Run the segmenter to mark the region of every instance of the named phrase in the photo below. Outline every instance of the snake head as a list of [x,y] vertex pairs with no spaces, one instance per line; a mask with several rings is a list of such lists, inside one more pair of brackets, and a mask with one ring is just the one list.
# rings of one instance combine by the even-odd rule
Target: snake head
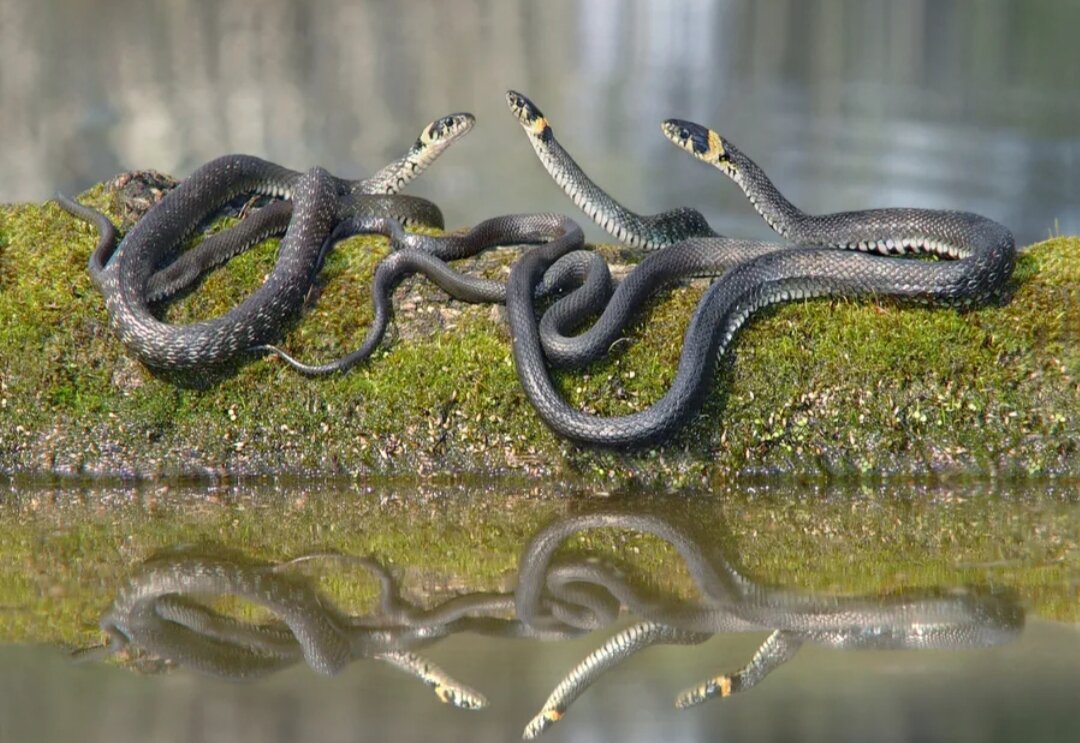
[[530,740],[535,739],[556,723],[561,720],[564,714],[563,710],[556,708],[547,708],[538,713],[527,725],[522,737],[526,740]]
[[448,144],[462,136],[472,129],[475,123],[475,117],[469,113],[462,112],[447,115],[434,121],[425,128],[420,136],[420,141],[425,144]]
[[527,132],[540,137],[545,140],[551,138],[551,130],[544,116],[537,106],[524,95],[510,89],[506,95],[506,100],[511,111],[518,119]]
[[667,119],[661,125],[662,131],[669,140],[698,159],[720,168],[730,175],[734,175],[735,168],[730,159],[722,138],[714,131],[695,123],[679,119]]
[[443,702],[461,709],[476,710],[485,708],[489,701],[480,693],[460,685],[454,685],[436,684],[435,689],[435,695]]

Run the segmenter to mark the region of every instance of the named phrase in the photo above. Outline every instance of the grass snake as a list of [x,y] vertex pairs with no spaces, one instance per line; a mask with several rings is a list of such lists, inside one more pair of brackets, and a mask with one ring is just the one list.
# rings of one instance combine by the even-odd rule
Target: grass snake
[[[442,225],[441,215],[431,202],[393,195],[426,167],[444,150],[473,127],[471,114],[451,114],[428,125],[406,155],[365,180],[353,181],[337,178],[319,167],[300,173],[249,155],[227,155],[203,165],[168,194],[142,218],[116,247],[116,230],[104,215],[58,194],[57,203],[74,215],[97,225],[101,238],[89,261],[90,276],[105,298],[111,324],[123,344],[146,365],[159,369],[189,369],[224,362],[279,337],[285,322],[298,311],[325,257],[326,238],[337,224],[351,216],[384,217]],[[263,237],[285,231],[276,264],[264,283],[239,305],[219,317],[182,326],[159,321],[150,305],[190,285],[202,272],[257,243]],[[273,206],[254,223],[240,226],[208,240],[162,271],[162,264],[199,225],[225,203],[246,192],[288,199],[293,204]]]
[[[987,303],[1004,289],[1015,263],[1014,238],[1004,225],[968,212],[906,208],[886,208],[817,215],[806,214],[789,202],[754,162],[717,133],[698,124],[674,119],[662,123],[664,136],[699,160],[713,165],[734,181],[772,228],[793,245],[718,237],[686,209],[643,219],[620,206],[587,177],[558,144],[545,117],[527,97],[510,90],[507,101],[551,175],[584,210],[618,238],[646,247],[669,245],[646,258],[617,289],[593,330],[592,354],[602,353],[638,306],[664,282],[701,274],[720,275],[701,298],[684,335],[683,351],[674,380],[662,398],[640,412],[614,417],[593,416],[569,406],[551,380],[533,297],[547,269],[576,246],[555,241],[526,253],[513,267],[505,296],[518,377],[541,418],[557,433],[579,443],[613,447],[638,447],[658,443],[683,426],[702,405],[718,361],[740,328],[757,310],[783,302],[829,296],[880,297],[966,308]],[[898,260],[886,254],[918,254],[931,260]]]
[[[64,208],[98,222],[103,236],[90,260],[91,275],[105,296],[113,328],[136,356],[154,368],[188,368],[219,362],[252,350],[273,351],[298,370],[314,375],[343,371],[371,355],[389,323],[392,288],[407,274],[421,271],[453,295],[470,302],[506,302],[514,361],[527,397],[552,430],[581,444],[635,448],[660,442],[684,425],[701,406],[717,362],[741,327],[759,309],[787,301],[825,296],[888,297],[930,304],[969,307],[986,303],[1002,290],[1016,261],[1013,237],[1005,227],[982,216],[965,212],[899,208],[810,215],[791,204],[753,161],[711,129],[672,118],[661,125],[665,136],[686,151],[735,180],[770,227],[792,244],[732,239],[715,234],[697,210],[678,209],[651,216],[637,215],[616,202],[587,177],[556,140],[547,119],[527,97],[510,90],[506,99],[544,165],[572,199],[611,233],[630,244],[654,250],[614,290],[606,264],[583,248],[582,231],[571,219],[557,215],[511,215],[489,219],[463,235],[436,237],[406,234],[389,212],[396,206],[416,215],[423,207],[415,202],[379,202],[411,179],[472,124],[472,116],[446,117],[427,128],[411,153],[366,181],[348,182],[317,168],[301,174],[252,157],[231,156],[208,163],[163,199],[114,250],[114,230],[103,216],[63,199]],[[591,415],[569,406],[552,382],[549,367],[582,366],[605,354],[642,303],[666,283],[701,274],[718,277],[699,302],[686,331],[678,369],[667,393],[645,410],[616,418]],[[271,345],[289,316],[297,311],[327,252],[343,237],[361,232],[390,235],[394,251],[376,270],[373,292],[375,319],[360,349],[328,364],[305,364]],[[285,233],[276,265],[264,284],[240,305],[221,317],[188,325],[170,325],[155,318],[149,306],[192,284],[202,273],[266,235]],[[165,258],[217,205],[249,190],[293,199],[264,209],[241,227],[211,238],[164,267]],[[498,245],[541,242],[514,264],[508,283],[463,276],[445,262]],[[564,294],[539,318],[534,301]],[[600,316],[589,328],[574,335],[583,317]],[[886,255],[912,253],[931,260],[897,260]]]
[[[460,631],[481,631],[493,626],[496,635],[501,626],[485,621],[487,615],[505,607],[484,596],[425,611],[401,601],[394,581],[382,565],[373,560],[335,554],[309,555],[276,565],[256,562],[233,556],[179,553],[160,555],[145,562],[128,580],[99,622],[112,641],[107,652],[114,653],[130,644],[205,674],[237,681],[259,678],[304,660],[317,673],[334,676],[355,659],[368,658],[385,662],[417,678],[433,689],[440,700],[462,709],[478,709],[487,705],[484,695],[457,681],[413,650]],[[373,616],[354,616],[344,613],[305,580],[287,572],[294,564],[314,558],[344,560],[368,568],[380,581],[379,611]],[[222,614],[192,597],[232,595],[263,607],[274,613],[277,622],[257,623]],[[84,650],[80,657],[94,657]]]

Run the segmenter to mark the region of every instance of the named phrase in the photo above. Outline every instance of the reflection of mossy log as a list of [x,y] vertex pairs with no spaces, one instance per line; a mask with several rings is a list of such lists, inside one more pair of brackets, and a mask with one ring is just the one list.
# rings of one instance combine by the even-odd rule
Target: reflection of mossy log
[[[768,585],[841,594],[893,594],[909,590],[983,585],[1015,592],[1032,617],[1080,622],[1076,580],[1080,566],[1080,506],[1071,491],[1054,484],[1027,484],[1019,491],[992,484],[933,486],[872,485],[728,487],[656,497],[638,491],[600,499],[590,497],[591,488],[551,488],[540,498],[533,483],[503,479],[472,486],[448,481],[401,488],[352,483],[294,485],[280,482],[215,487],[88,488],[80,491],[28,490],[0,501],[0,618],[0,635],[8,642],[43,642],[88,645],[102,640],[95,622],[140,561],[178,544],[205,553],[214,544],[250,558],[275,562],[310,552],[334,551],[379,559],[403,582],[406,598],[427,605],[468,591],[512,591],[522,548],[538,529],[556,518],[597,508],[660,514],[687,527],[709,552],[716,549],[751,579]],[[624,530],[598,529],[568,540],[565,554],[606,556],[647,587],[692,598],[699,595],[681,556],[661,539]],[[330,560],[296,566],[301,573],[323,577],[319,584],[343,609],[355,614],[373,606],[378,581],[360,567]],[[236,602],[249,620],[260,616],[254,604]]]
[[[765,314],[742,333],[702,415],[681,435],[658,451],[629,456],[582,450],[557,439],[537,419],[516,381],[500,311],[447,301],[440,291],[420,280],[408,281],[397,293],[397,335],[368,365],[334,379],[308,380],[272,361],[256,360],[211,379],[158,379],[128,357],[109,331],[101,297],[91,287],[84,265],[95,240],[91,231],[50,204],[0,207],[0,472],[161,474],[238,473],[396,473],[531,471],[672,483],[739,474],[783,474],[806,477],[873,474],[1080,474],[1080,238],[1056,238],[1029,248],[1018,262],[1014,293],[1008,305],[968,313],[839,301],[800,302]],[[564,390],[579,406],[606,413],[626,412],[659,397],[673,375],[687,319],[702,289],[692,285],[662,295],[611,357],[583,373],[561,375]],[[383,244],[360,237],[340,246],[327,264],[319,297],[283,343],[303,359],[327,359],[357,344],[371,315],[365,288]],[[259,281],[275,258],[269,243],[210,276],[196,292],[167,310],[176,322],[220,313]],[[87,202],[129,219],[121,192],[100,187],[83,196]],[[481,261],[492,275],[504,274],[515,253],[507,249]]]

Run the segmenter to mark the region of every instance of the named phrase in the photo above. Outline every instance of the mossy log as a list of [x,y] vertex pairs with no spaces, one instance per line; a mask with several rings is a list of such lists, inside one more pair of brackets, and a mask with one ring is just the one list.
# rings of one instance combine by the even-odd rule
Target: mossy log
[[[970,312],[838,300],[793,303],[762,314],[742,332],[722,365],[705,408],[681,434],[654,451],[615,453],[580,448],[557,438],[540,422],[517,382],[501,308],[464,305],[419,278],[405,282],[396,295],[395,331],[371,361],[345,375],[312,381],[274,361],[257,358],[223,371],[178,380],[155,375],[128,356],[110,331],[102,299],[89,281],[85,264],[97,238],[92,229],[48,203],[0,206],[0,474],[107,475],[123,477],[404,475],[520,473],[677,487],[745,476],[812,478],[1079,476],[1080,457],[1080,237],[1056,237],[1023,250],[1006,303]],[[609,415],[642,408],[663,393],[674,375],[685,326],[704,285],[698,281],[660,294],[609,357],[584,371],[556,375],[566,395],[581,408]],[[322,274],[317,294],[282,342],[289,351],[309,361],[332,358],[357,345],[371,316],[368,287],[373,268],[388,248],[382,238],[355,238],[337,247]],[[195,292],[168,307],[166,317],[178,322],[220,314],[259,283],[275,259],[276,241],[271,240],[210,275]],[[157,191],[129,175],[87,191],[82,198],[128,227]],[[465,268],[505,276],[517,251],[505,248]],[[612,260],[623,257],[618,248],[599,247]],[[211,229],[232,223],[224,216]]]

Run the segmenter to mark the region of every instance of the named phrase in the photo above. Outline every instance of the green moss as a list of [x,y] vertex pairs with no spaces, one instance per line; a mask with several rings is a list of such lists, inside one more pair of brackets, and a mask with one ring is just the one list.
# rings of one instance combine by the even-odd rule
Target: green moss
[[[704,411],[682,434],[656,451],[623,454],[580,449],[556,438],[541,424],[516,382],[505,326],[495,309],[444,302],[439,291],[416,279],[405,283],[395,301],[416,306],[397,320],[398,336],[367,364],[344,376],[320,380],[303,379],[275,361],[256,360],[208,377],[177,379],[154,376],[128,357],[109,330],[102,301],[88,280],[84,264],[97,239],[92,230],[50,205],[0,207],[0,473],[98,473],[181,476],[211,473],[394,474],[522,472],[584,478],[596,483],[661,483],[669,487],[741,476],[776,475],[818,479],[905,476],[1080,476],[1080,343],[1080,238],[1057,238],[1032,247],[1018,261],[1013,299],[1006,305],[968,313],[838,301],[795,303],[764,314],[740,335],[720,372]],[[683,288],[661,295],[611,356],[582,373],[560,373],[556,379],[571,400],[588,410],[610,414],[639,409],[662,396],[674,374],[686,324],[701,289]],[[306,360],[331,358],[359,345],[371,316],[367,286],[386,241],[358,237],[340,246],[327,263],[318,297],[289,332],[282,345]],[[221,313],[257,285],[273,263],[276,242],[270,241],[209,276],[198,290],[170,306],[167,317],[177,323]],[[117,215],[113,197],[99,187],[82,198]]]

